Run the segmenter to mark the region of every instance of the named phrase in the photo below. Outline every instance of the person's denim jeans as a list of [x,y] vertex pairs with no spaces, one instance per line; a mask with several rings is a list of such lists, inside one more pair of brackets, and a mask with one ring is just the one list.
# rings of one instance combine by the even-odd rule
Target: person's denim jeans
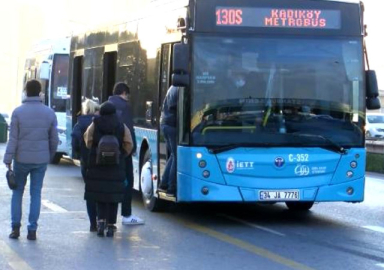
[[129,155],[129,156],[125,158],[125,167],[127,186],[126,184],[124,198],[122,204],[121,211],[121,215],[126,217],[131,216],[132,212],[132,196],[134,179],[132,155]]
[[30,194],[31,198],[29,216],[29,222],[28,229],[33,231],[37,230],[38,224],[37,222],[39,218],[41,205],[41,192],[43,184],[43,181],[47,167],[47,164],[26,164],[22,163],[14,162],[14,166],[15,178],[18,186],[16,190],[13,190],[12,196],[11,207],[11,222],[12,227],[21,227],[22,209],[22,202],[24,190],[27,180],[28,175],[30,175]]
[[165,169],[162,178],[161,182],[161,186],[167,187],[168,191],[174,191],[176,188],[176,146],[176,128],[171,126],[165,125],[161,125],[161,127],[163,131],[167,146],[170,151],[170,155],[167,161]]

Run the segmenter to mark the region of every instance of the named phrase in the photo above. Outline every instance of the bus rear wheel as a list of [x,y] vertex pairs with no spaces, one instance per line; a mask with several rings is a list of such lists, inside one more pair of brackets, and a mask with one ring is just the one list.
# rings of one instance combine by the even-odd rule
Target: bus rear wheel
[[296,211],[307,211],[311,209],[314,204],[314,202],[286,202],[286,206],[287,206],[289,210]]
[[140,186],[143,202],[145,207],[152,212],[156,212],[164,210],[165,206],[165,202],[158,199],[155,195],[155,191],[152,178],[152,166],[149,149],[145,153],[142,164],[140,174]]

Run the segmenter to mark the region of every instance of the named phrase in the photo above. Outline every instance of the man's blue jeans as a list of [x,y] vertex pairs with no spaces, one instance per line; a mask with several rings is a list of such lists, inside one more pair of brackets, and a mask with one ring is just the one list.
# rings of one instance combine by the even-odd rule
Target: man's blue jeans
[[43,181],[47,167],[47,164],[26,164],[22,163],[14,162],[14,166],[15,178],[18,186],[16,190],[13,190],[11,206],[11,211],[12,227],[21,227],[22,209],[22,202],[24,190],[27,180],[28,175],[30,175],[30,192],[31,200],[30,204],[29,221],[28,230],[36,231],[38,226],[37,222],[39,218],[41,205],[41,192],[43,184]]

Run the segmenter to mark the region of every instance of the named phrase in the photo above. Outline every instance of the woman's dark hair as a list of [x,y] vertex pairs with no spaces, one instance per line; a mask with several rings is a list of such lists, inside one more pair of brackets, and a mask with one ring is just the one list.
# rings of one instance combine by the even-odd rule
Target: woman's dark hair
[[122,95],[124,93],[130,94],[130,89],[126,83],[122,82],[119,82],[115,84],[113,90],[113,94],[116,95]]
[[39,95],[41,91],[41,85],[39,81],[35,80],[31,80],[27,82],[25,88],[27,97],[30,97],[39,96]]

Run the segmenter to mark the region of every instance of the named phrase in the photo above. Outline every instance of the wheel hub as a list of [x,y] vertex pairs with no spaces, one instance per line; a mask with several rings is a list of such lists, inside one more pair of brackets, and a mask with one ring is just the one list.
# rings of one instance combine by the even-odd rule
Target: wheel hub
[[151,165],[150,161],[148,161],[143,165],[141,173],[141,186],[143,195],[147,198],[151,198],[153,193],[152,174]]

